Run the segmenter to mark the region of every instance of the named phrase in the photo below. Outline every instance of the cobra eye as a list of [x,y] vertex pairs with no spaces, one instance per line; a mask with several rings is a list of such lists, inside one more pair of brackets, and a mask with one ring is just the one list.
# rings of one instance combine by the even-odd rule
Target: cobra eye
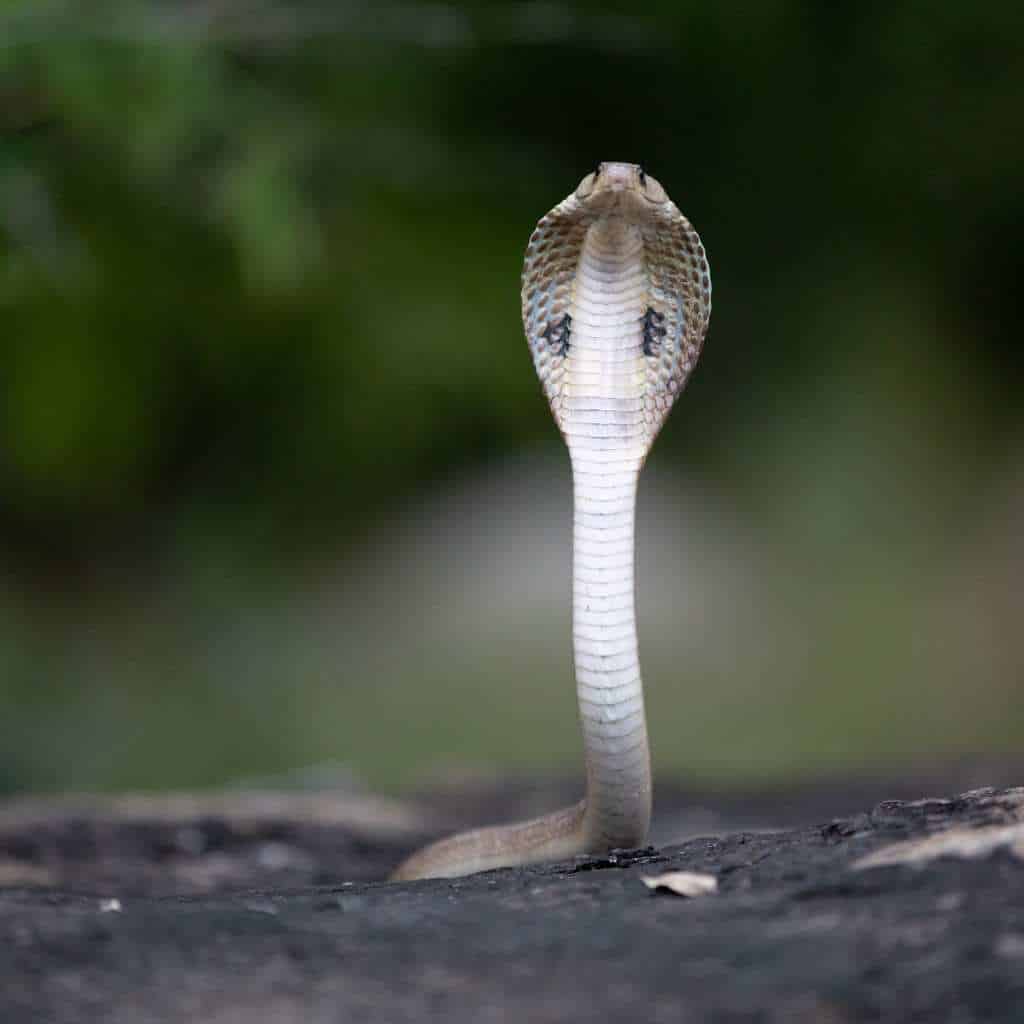
[[646,187],[647,177],[646,173],[642,166],[638,168],[638,173],[639,181],[642,187]]
[[600,175],[602,164],[599,162],[595,167],[594,171],[592,172],[595,179],[596,180]]

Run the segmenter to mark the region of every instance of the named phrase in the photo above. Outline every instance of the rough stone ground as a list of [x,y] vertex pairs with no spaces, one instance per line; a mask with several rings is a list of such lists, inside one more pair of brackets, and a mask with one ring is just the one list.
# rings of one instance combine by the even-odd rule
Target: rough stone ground
[[[614,1021],[677,1022],[1024,1021],[1024,788],[979,789],[945,799],[878,800],[880,792],[904,796],[919,779],[896,786],[875,784],[712,800],[677,791],[659,794],[658,848],[467,878],[392,885],[377,879],[429,833],[485,816],[474,804],[488,799],[492,816],[512,816],[561,799],[560,786],[462,789],[409,805],[343,794],[225,794],[220,796],[0,803],[0,1020],[5,1024],[197,1022],[275,1024],[365,1021]],[[690,899],[647,891],[640,878],[671,870],[699,871],[716,876],[719,892]]]

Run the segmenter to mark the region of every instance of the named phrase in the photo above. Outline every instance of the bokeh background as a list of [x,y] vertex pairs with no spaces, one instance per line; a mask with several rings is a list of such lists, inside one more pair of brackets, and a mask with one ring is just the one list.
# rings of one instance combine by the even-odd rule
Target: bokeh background
[[569,653],[570,490],[567,460],[534,376],[519,322],[517,275],[532,225],[600,158],[644,162],[697,227],[711,256],[715,306],[705,354],[646,467],[640,496],[639,630],[658,774],[717,785],[895,771],[912,762],[1018,754],[1024,726],[1023,435],[1019,315],[1024,246],[1022,9],[1018,3],[763,4],[202,0],[9,0],[0,7],[0,790],[209,786],[332,762],[375,788],[401,789],[450,770],[576,773],[580,761]]

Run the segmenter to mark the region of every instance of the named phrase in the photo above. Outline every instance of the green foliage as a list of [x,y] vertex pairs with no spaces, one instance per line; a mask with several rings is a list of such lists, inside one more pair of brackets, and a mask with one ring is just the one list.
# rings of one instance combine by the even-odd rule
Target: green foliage
[[[122,529],[157,515],[147,496],[228,487],[240,500],[284,504],[289,513],[352,511],[351,494],[385,498],[448,465],[543,430],[543,412],[522,380],[514,286],[519,247],[530,223],[598,156],[643,157],[709,239],[719,299],[712,342],[719,383],[702,387],[681,416],[694,424],[727,399],[718,426],[760,418],[793,374],[821,372],[868,339],[820,332],[820,309],[873,308],[878,295],[910,292],[938,324],[911,373],[928,375],[972,337],[972,358],[956,388],[977,389],[1003,367],[990,282],[1007,279],[1007,223],[1020,223],[1020,134],[1010,131],[1021,75],[1012,48],[1020,17],[1015,6],[829,10],[798,4],[763,5],[744,14],[665,4],[626,18],[611,7],[148,3],[112,0],[85,9],[75,2],[9,4],[0,17],[4,304],[2,490],[17,519],[45,519],[64,531],[85,514],[128,508]],[[945,400],[922,387],[919,401]]]
[[[1024,77],[1017,49],[1024,25],[1019,5],[765,3],[745,6],[657,2],[624,14],[622,4],[286,2],[7,0],[0,14],[0,552],[21,574],[9,593],[68,591],[97,565],[176,563],[198,574],[221,557],[273,575],[292,557],[355,544],[380,514],[428,482],[555,432],[530,371],[518,321],[518,261],[532,225],[598,158],[643,160],[699,228],[711,256],[716,294],[711,336],[699,371],[659,445],[659,454],[749,505],[778,542],[815,546],[824,557],[872,547],[882,530],[897,561],[959,532],[975,495],[1007,460],[1023,424],[1013,380],[1021,359],[1016,317],[1024,235],[1019,119]],[[11,678],[27,678],[24,662],[11,643]]]

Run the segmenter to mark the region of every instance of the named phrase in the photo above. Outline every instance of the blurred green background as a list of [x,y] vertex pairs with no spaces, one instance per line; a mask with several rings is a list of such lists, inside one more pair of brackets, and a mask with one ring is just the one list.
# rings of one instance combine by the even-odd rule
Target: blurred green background
[[1024,721],[1022,601],[1024,458],[1019,317],[1024,244],[1023,10],[1018,3],[496,3],[6,0],[0,21],[0,790],[197,786],[336,760],[375,787],[408,787],[446,765],[576,773],[579,751],[569,658],[569,489],[567,460],[531,368],[519,321],[517,274],[532,225],[599,159],[642,161],[699,229],[712,261],[715,307],[704,357],[649,461],[640,490],[639,635],[659,774],[719,784],[881,771],[913,761],[1018,752]]

